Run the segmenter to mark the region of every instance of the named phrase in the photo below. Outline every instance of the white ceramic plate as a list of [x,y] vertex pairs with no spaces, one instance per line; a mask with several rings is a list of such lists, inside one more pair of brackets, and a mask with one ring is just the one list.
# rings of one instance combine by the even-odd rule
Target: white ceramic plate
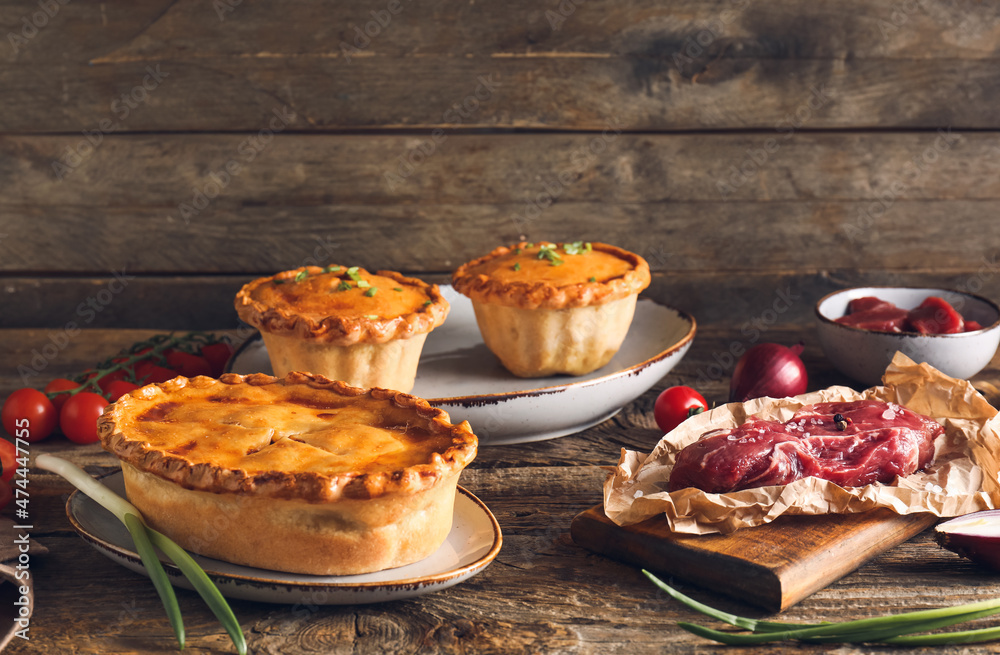
[[[236,565],[200,556],[193,556],[226,597],[264,602],[323,605],[365,604],[409,598],[445,589],[471,577],[486,568],[499,553],[502,542],[500,527],[489,509],[474,495],[459,487],[456,496],[453,527],[444,544],[428,558],[406,566],[374,573],[350,576],[316,576],[279,572]],[[82,538],[107,557],[131,570],[145,575],[146,571],[123,524],[109,512],[78,490],[67,500],[67,514],[73,526]],[[164,566],[174,585],[191,589],[189,582],[170,561],[164,561]],[[102,482],[121,496],[125,497],[123,475],[118,472],[104,478]]]
[[[468,420],[482,445],[502,445],[544,440],[577,432],[610,418],[624,406],[652,387],[680,361],[691,345],[696,331],[695,318],[677,310],[644,298],[638,302],[630,330],[620,350],[607,365],[587,375],[524,379],[510,374],[482,342],[470,300],[446,285],[440,288],[452,307],[445,323],[428,335],[419,363],[413,394],[448,412],[453,421]],[[272,372],[265,346],[259,336],[244,343],[229,362],[227,371],[243,374]]]

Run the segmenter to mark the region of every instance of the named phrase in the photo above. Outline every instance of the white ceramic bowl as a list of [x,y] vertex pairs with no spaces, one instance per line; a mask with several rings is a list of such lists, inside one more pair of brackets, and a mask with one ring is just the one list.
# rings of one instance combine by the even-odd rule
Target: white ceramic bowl
[[[944,289],[891,287],[860,287],[841,290],[827,295],[817,302],[815,309],[819,339],[829,361],[840,372],[868,386],[880,384],[883,373],[898,350],[915,361],[927,363],[948,375],[957,378],[969,378],[983,369],[992,359],[1000,342],[1000,307],[988,299],[972,294]],[[848,304],[852,299],[874,296],[907,310],[917,307],[926,297],[937,296],[949,302],[967,320],[976,320],[984,328],[971,332],[941,335],[925,335],[909,332],[895,333],[866,330],[840,324],[834,321],[846,314]]]

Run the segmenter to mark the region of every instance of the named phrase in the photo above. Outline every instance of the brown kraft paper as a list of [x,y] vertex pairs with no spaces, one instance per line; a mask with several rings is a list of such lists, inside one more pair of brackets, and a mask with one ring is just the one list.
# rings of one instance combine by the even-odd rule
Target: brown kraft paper
[[[901,515],[926,511],[945,518],[1000,506],[1000,420],[995,409],[968,381],[950,378],[927,364],[918,364],[898,352],[883,375],[883,385],[860,392],[837,386],[789,398],[761,398],[742,403],[730,403],[691,418],[663,437],[649,455],[622,449],[619,464],[604,485],[604,506],[607,516],[618,525],[631,525],[662,513],[673,532],[688,534],[730,533],[741,528],[765,524],[784,514],[794,515],[862,512],[885,507]],[[667,482],[678,452],[710,430],[736,427],[752,415],[785,423],[802,406],[816,403],[873,399],[896,403],[937,420],[946,430],[936,442],[934,462],[926,469],[891,483],[848,488],[814,477],[797,480],[787,485],[754,488],[718,495],[691,488],[667,492]]]

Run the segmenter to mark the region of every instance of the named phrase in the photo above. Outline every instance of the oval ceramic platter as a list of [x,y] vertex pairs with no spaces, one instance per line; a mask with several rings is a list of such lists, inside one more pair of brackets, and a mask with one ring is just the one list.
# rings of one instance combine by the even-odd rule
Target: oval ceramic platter
[[[519,378],[509,373],[483,343],[470,300],[445,285],[440,288],[452,307],[445,323],[428,335],[419,363],[413,394],[448,412],[453,421],[469,420],[482,445],[503,445],[545,440],[577,432],[609,419],[624,406],[652,387],[680,361],[690,347],[696,331],[695,319],[680,311],[647,299],[638,301],[632,324],[621,349],[607,365],[589,374],[577,377]],[[229,362],[227,371],[245,374],[272,371],[265,347],[259,336],[244,343]]]
[[[453,526],[444,544],[428,558],[403,567],[354,576],[317,576],[279,572],[242,566],[194,555],[195,559],[226,597],[264,602],[325,605],[367,604],[414,597],[448,588],[475,575],[487,567],[499,553],[502,543],[500,527],[490,510],[474,495],[459,487],[456,495]],[[114,515],[77,490],[67,500],[67,514],[72,525],[82,538],[107,557],[131,570],[145,575],[146,571],[123,524]],[[188,581],[171,562],[164,560],[164,566],[174,585],[192,589]],[[102,482],[121,496],[125,496],[122,473],[118,472],[103,478]]]

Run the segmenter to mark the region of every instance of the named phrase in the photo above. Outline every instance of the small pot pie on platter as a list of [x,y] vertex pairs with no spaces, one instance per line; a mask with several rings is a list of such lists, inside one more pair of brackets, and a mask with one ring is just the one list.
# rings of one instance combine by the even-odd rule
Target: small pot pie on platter
[[544,377],[556,374],[583,375],[604,366],[612,359],[624,340],[633,317],[638,294],[650,284],[648,263],[638,255],[608,244],[584,242],[564,243],[521,243],[501,248],[463,265],[453,273],[453,287],[471,300],[481,334],[487,346],[510,372],[520,377]]
[[254,280],[244,286],[236,296],[235,307],[242,320],[260,330],[275,374],[281,377],[292,371],[315,373],[356,386],[389,388],[407,392],[413,388],[418,362],[427,334],[445,321],[449,307],[437,286],[390,271],[371,273],[361,268],[332,265],[324,268],[309,266]]
[[476,456],[478,441],[467,422],[452,425],[447,413],[414,396],[385,389],[362,389],[316,375],[292,373],[282,379],[262,374],[185,378],[143,387],[109,405],[97,424],[103,447],[121,460],[127,496],[142,513],[147,523],[192,552],[233,563],[270,570],[319,575],[351,575],[398,567],[424,559],[440,547],[451,529],[456,488],[460,473]]

